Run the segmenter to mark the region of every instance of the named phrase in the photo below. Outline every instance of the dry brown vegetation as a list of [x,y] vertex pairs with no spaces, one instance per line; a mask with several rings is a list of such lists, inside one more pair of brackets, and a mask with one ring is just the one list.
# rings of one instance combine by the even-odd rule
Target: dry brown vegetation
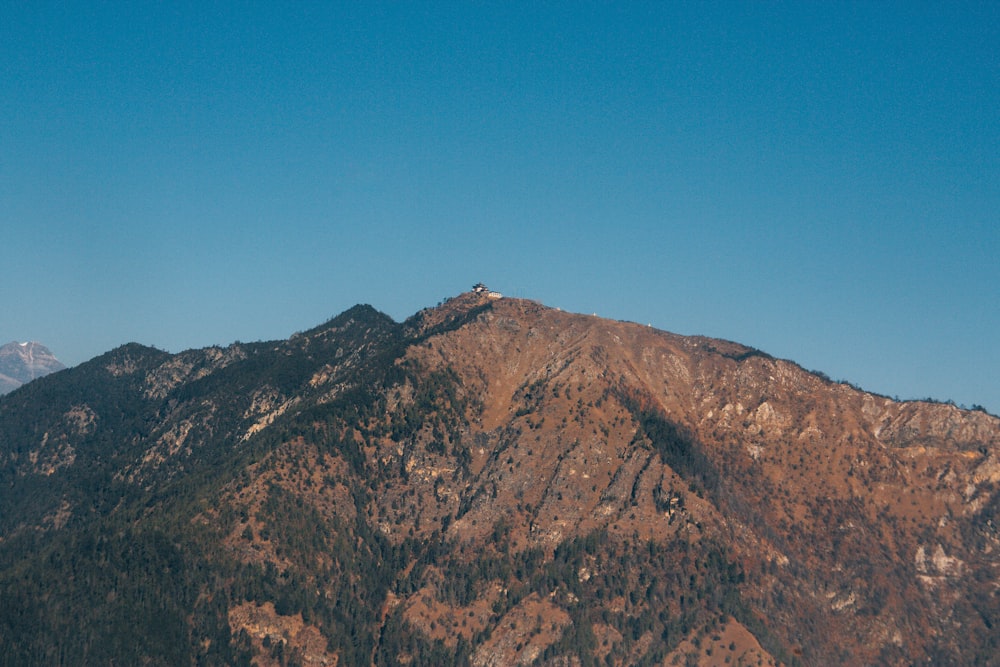
[[[255,359],[253,348],[166,361],[149,374],[156,399],[175,400],[177,417],[153,428],[145,454],[127,467],[129,484],[152,485],[153,475],[183,478],[170,462],[193,457],[213,433],[236,451],[256,452],[193,517],[193,525],[219,526],[220,540],[204,566],[221,568],[230,584],[205,590],[225,602],[235,655],[256,664],[424,664],[903,665],[917,663],[992,664],[997,650],[1000,485],[1000,420],[986,413],[926,402],[898,402],[839,383],[732,342],[674,335],[643,326],[562,312],[533,302],[464,294],[402,324],[395,349],[371,342],[389,339],[354,310],[351,320],[301,334],[272,350],[302,366],[293,379],[279,361],[254,361],[267,372],[252,381],[235,371]],[[225,399],[193,392],[225,371],[241,381],[232,423],[221,421]],[[368,328],[353,349],[340,340],[359,322]],[[100,415],[74,407],[74,425],[100,423]],[[130,358],[111,363],[116,374],[142,366]]]

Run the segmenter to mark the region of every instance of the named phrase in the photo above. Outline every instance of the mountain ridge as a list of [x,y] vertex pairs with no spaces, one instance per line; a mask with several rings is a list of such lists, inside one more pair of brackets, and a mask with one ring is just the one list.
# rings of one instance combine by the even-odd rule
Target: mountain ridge
[[[47,655],[159,664],[598,664],[718,664],[905,664],[942,661],[993,664],[1000,546],[1000,419],[946,404],[895,401],[827,379],[739,343],[672,334],[644,326],[559,311],[531,301],[465,293],[398,322],[363,304],[286,340],[169,353],[129,344],[0,399],[0,520],[0,596],[17,602],[0,615],[0,632],[9,664],[44,664]],[[119,628],[101,618],[144,618],[156,608],[158,621]],[[45,586],[53,577],[67,582],[66,592]],[[73,600],[95,601],[93,610],[80,611]]]

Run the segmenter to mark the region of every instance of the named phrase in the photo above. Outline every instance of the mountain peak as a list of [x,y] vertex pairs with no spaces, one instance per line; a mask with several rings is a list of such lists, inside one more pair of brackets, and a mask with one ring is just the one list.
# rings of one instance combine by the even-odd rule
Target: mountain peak
[[9,392],[30,381],[56,371],[66,368],[51,352],[47,347],[35,341],[21,342],[13,341],[0,347],[0,394]]

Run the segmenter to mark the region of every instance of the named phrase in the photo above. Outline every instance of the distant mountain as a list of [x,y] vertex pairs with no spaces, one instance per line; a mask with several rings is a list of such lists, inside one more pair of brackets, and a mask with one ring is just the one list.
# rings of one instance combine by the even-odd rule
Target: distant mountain
[[28,342],[24,343],[12,342],[0,347],[0,395],[9,392],[32,380],[65,368],[63,364],[51,353],[49,349],[37,342]]
[[462,294],[399,323],[363,305],[287,340],[169,353],[132,343],[0,398],[0,665],[546,665],[997,665],[1000,659],[1000,418],[946,404],[894,401],[829,379],[735,342],[670,334],[645,326],[573,314],[484,291]]

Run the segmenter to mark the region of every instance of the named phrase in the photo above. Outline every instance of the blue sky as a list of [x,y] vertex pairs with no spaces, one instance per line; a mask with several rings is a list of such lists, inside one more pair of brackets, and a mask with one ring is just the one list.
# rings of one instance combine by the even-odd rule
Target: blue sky
[[400,319],[483,280],[494,289],[571,310],[739,341],[877,392],[903,398],[933,397],[1000,411],[1000,3],[231,3],[0,2],[0,341],[38,339],[72,365],[131,340],[174,351],[214,344],[288,337],[361,301]]

